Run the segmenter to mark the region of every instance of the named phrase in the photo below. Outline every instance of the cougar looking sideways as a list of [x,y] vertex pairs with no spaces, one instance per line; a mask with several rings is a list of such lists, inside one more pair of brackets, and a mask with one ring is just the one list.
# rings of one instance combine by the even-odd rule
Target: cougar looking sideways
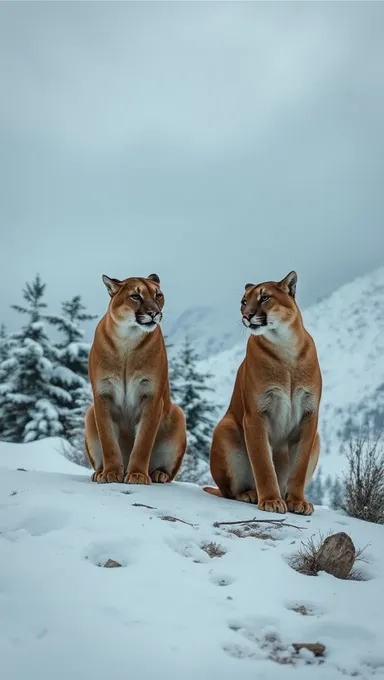
[[238,370],[232,397],[228,410],[214,431],[210,457],[211,473],[219,489],[205,487],[207,492],[228,498],[257,504],[260,510],[282,513],[288,511],[308,515],[313,512],[313,505],[305,499],[304,488],[311,478],[318,462],[321,441],[317,432],[319,407],[322,388],[322,379],[314,341],[304,327],[300,311],[295,300],[297,276],[294,271],[279,282],[267,282],[256,285],[247,283],[241,302],[242,321],[250,333],[245,358]]

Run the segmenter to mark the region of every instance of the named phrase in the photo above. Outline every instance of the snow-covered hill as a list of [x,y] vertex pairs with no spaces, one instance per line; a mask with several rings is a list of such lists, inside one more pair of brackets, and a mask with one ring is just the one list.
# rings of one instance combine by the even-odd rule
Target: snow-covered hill
[[65,457],[67,443],[62,438],[48,438],[41,440],[32,442],[28,444],[11,444],[0,441],[0,467],[4,467],[12,469],[25,469],[29,471],[57,472],[71,474],[90,474],[89,470],[72,462]]
[[[334,454],[322,467],[326,474],[339,471],[345,460],[340,454],[352,428],[357,430],[367,417],[377,430],[384,429],[384,268],[380,268],[341,287],[329,297],[303,311],[304,323],[316,342],[323,378],[323,394],[320,419],[320,429],[323,445],[323,453]],[[245,340],[233,347],[202,362],[200,367],[213,374],[214,400],[225,406],[220,411],[224,412],[229,402],[237,369],[245,353]]]
[[[86,475],[19,471],[21,448],[7,443],[0,451],[0,643],[1,677],[7,680],[25,680],[29,678],[64,680],[146,680],[164,678],[171,680],[231,680],[239,675],[245,680],[265,679],[272,680],[336,680],[355,675],[365,679],[384,675],[382,594],[384,586],[384,527],[357,521],[319,507],[311,518],[288,516],[286,522],[303,528],[273,526],[265,521],[276,518],[247,505],[213,497],[193,485],[178,483],[146,487],[119,485],[94,485]],[[366,554],[370,564],[363,564],[364,582],[342,581],[322,572],[318,577],[301,575],[288,566],[288,557],[308,538],[320,531],[347,531],[358,548],[370,544]],[[295,654],[291,643],[323,643],[327,649],[324,659],[316,659],[310,652]],[[24,446],[24,468],[42,466],[38,443]],[[215,526],[215,522],[247,520],[257,515],[263,522],[255,533],[241,526]],[[62,462],[52,440],[50,471],[55,460],[61,470]],[[119,562],[121,568],[102,568],[109,559]]]
[[180,315],[167,333],[168,341],[176,348],[181,345],[186,335],[193,344],[195,350],[202,359],[206,359],[234,346],[245,337],[245,330],[239,322],[238,310],[234,309],[229,312],[224,309],[205,306],[206,307],[196,307],[188,309]]

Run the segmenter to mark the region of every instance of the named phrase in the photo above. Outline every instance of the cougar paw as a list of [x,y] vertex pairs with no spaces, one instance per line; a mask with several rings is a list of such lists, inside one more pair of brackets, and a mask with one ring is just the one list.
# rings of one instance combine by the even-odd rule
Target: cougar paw
[[312,503],[303,499],[302,500],[298,499],[292,499],[288,497],[286,500],[288,511],[292,513],[306,515],[310,515],[314,512],[314,507]]
[[96,481],[101,484],[106,483],[121,483],[123,480],[123,475],[122,471],[118,470],[109,470],[111,471],[105,470],[107,471],[100,471],[96,473]]
[[252,503],[257,504],[257,495],[256,491],[250,490],[248,490],[236,496],[236,500],[242,502]]
[[91,481],[93,482],[97,482],[97,477],[99,473],[103,471],[101,470],[95,470],[91,476]]
[[128,484],[138,484],[147,485],[151,484],[151,480],[149,476],[145,474],[137,472],[132,472],[128,473],[128,471],[124,479],[124,482]]
[[279,513],[283,514],[287,512],[287,507],[285,502],[281,499],[266,499],[258,503],[258,509],[264,511],[274,513]]
[[152,482],[159,483],[167,483],[171,481],[169,476],[166,472],[159,470],[154,470],[151,474],[150,476],[152,480]]

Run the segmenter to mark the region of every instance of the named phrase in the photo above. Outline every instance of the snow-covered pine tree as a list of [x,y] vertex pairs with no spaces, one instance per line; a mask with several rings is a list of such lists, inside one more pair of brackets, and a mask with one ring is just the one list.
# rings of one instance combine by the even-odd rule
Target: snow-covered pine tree
[[344,497],[344,492],[343,485],[337,477],[331,489],[330,494],[330,504],[332,509],[340,509],[343,503]]
[[66,438],[67,442],[64,446],[64,454],[68,459],[77,464],[85,467],[90,468],[91,466],[85,450],[85,439],[84,435],[85,423],[85,414],[92,401],[92,393],[90,383],[85,381],[82,387],[78,387],[73,394],[74,400],[73,406],[70,410],[66,423]]
[[27,324],[19,331],[10,335],[11,344],[8,357],[2,365],[3,369],[7,371],[9,378],[3,408],[3,438],[15,442],[26,442],[51,436],[59,436],[63,434],[65,420],[73,398],[68,391],[57,385],[55,379],[55,367],[58,361],[57,352],[47,336],[43,311],[46,307],[44,296],[46,286],[37,275],[31,283],[27,283],[23,291],[23,297],[27,306],[11,306],[18,312],[28,317]]
[[323,481],[321,468],[319,468],[314,477],[308,485],[306,491],[308,498],[313,504],[318,505],[322,505],[324,501],[324,490],[325,492]]
[[84,450],[84,421],[85,413],[92,400],[91,390],[88,378],[88,364],[90,344],[84,341],[84,331],[81,327],[82,323],[96,318],[96,316],[87,312],[80,295],[76,295],[71,299],[62,303],[62,315],[48,315],[47,320],[58,329],[63,336],[62,340],[56,345],[58,364],[55,369],[55,376],[56,384],[70,391],[72,398],[72,403],[67,415],[64,425],[64,435],[69,443],[69,447],[65,447],[66,456],[78,464],[89,466],[89,462]]
[[82,323],[95,319],[98,316],[86,312],[86,306],[82,303],[81,295],[76,295],[71,299],[62,303],[62,315],[47,315],[47,320],[59,330],[64,336],[62,341],[56,345],[59,352],[60,363],[75,374],[88,380],[88,361],[90,348],[90,344],[84,341],[85,332],[81,327]]
[[203,373],[198,366],[198,356],[187,335],[177,356],[173,362],[172,391],[172,398],[184,411],[187,423],[187,451],[185,455],[179,479],[192,482],[203,483],[210,478],[209,471],[209,455],[212,432],[216,422],[215,416],[217,409],[216,405],[205,396],[208,391],[212,391],[209,381],[212,376],[208,373]]
[[171,395],[171,399],[174,400],[176,393],[175,383],[178,372],[178,360],[177,356],[174,351],[169,352],[174,346],[174,344],[169,342],[167,336],[164,336],[164,340],[167,354],[168,364],[168,373]]
[[10,340],[8,336],[5,324],[0,324],[0,439],[3,439],[3,428],[4,424],[3,413],[3,408],[5,401],[7,392],[9,388],[8,382],[10,378],[10,369],[6,370],[6,362],[9,356],[10,344]]
[[0,365],[7,359],[8,353],[8,336],[6,327],[4,323],[0,323]]

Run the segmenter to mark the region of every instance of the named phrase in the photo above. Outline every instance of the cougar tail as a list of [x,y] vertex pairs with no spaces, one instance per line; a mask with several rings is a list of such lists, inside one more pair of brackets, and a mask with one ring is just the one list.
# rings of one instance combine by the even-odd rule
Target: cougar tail
[[203,491],[215,496],[222,497],[222,493],[221,493],[220,489],[212,487],[206,486],[207,487],[203,487]]

